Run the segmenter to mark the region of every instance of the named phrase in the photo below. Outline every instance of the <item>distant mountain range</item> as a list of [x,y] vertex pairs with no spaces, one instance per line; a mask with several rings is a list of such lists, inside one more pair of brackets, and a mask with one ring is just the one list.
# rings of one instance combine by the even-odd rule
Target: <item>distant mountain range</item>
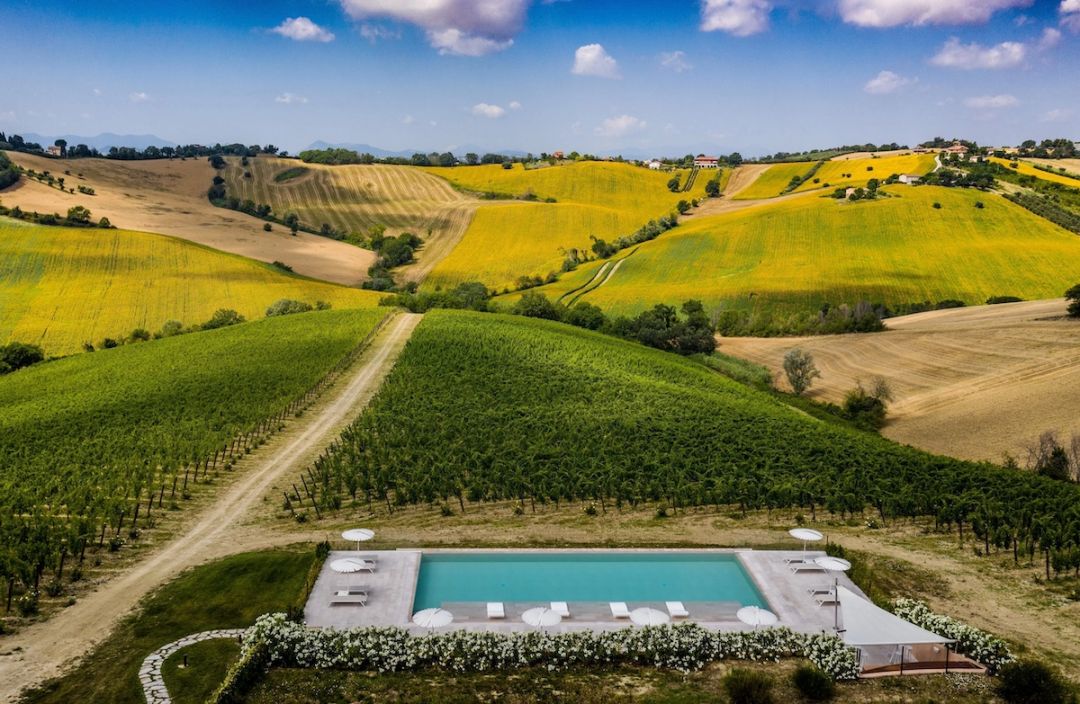
[[141,150],[149,146],[162,147],[176,147],[177,143],[152,135],[123,135],[111,133],[103,133],[96,136],[87,136],[67,134],[47,136],[34,133],[22,133],[21,135],[26,141],[39,143],[45,146],[52,145],[56,139],[65,139],[69,146],[84,144],[101,152],[106,152],[112,147],[129,147]]
[[[340,148],[347,149],[360,153],[368,153],[378,158],[386,158],[391,157],[408,158],[417,152],[426,154],[435,151],[442,152],[448,149],[431,150],[411,149],[394,151],[384,149],[367,144],[359,143],[331,143],[320,140],[309,145],[306,149],[317,149]],[[461,157],[468,153],[472,152],[482,155],[486,153],[495,153],[508,156],[525,156],[527,152],[516,150],[496,150],[479,147],[475,145],[464,145],[450,149],[456,156]]]

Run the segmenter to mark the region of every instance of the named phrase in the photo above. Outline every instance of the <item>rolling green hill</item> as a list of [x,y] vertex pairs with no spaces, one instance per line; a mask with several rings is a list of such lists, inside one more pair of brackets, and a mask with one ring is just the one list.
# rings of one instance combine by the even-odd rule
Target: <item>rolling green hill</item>
[[328,456],[315,463],[323,506],[384,499],[406,503],[446,502],[452,506],[486,500],[519,500],[524,507],[531,502],[590,501],[611,508],[612,502],[663,501],[670,505],[733,504],[745,509],[811,505],[841,514],[875,506],[884,518],[934,513],[963,494],[972,507],[990,499],[1004,506],[1018,505],[1063,527],[1064,542],[1080,542],[1080,486],[1013,471],[934,456],[869,434],[823,423],[687,359],[557,323],[517,317],[435,310],[424,318],[380,393]]
[[671,175],[626,164],[610,162],[582,162],[565,165],[526,170],[519,164],[508,170],[498,165],[426,169],[431,173],[444,177],[457,187],[472,192],[490,192],[515,197],[528,194],[540,200],[554,198],[554,203],[509,200],[493,201],[479,207],[462,241],[435,267],[424,284],[429,288],[453,286],[464,281],[480,281],[494,289],[513,287],[518,276],[542,276],[559,269],[569,249],[590,250],[590,235],[609,240],[632,233],[650,220],[669,214],[680,200],[703,196],[707,178],[699,178],[689,193],[671,193],[666,185]]
[[[913,302],[957,299],[975,305],[994,295],[1013,295],[1028,299],[1056,297],[1072,284],[1080,267],[1080,238],[994,195],[965,189],[896,186],[886,189],[893,197],[873,201],[847,202],[812,195],[731,213],[698,218],[637,248],[604,283],[581,298],[612,312],[636,312],[657,302],[678,303],[691,298],[702,299],[708,308],[750,310],[778,315],[815,310],[825,303],[879,302],[894,306]],[[552,289],[552,296],[587,282],[597,269],[592,265],[567,276]]]

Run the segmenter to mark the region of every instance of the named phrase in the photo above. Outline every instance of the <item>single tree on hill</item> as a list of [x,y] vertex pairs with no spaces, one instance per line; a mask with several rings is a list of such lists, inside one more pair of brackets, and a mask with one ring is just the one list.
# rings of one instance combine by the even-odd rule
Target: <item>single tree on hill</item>
[[795,348],[786,353],[783,360],[783,367],[789,383],[797,396],[801,396],[811,385],[814,378],[820,377],[820,372],[815,365],[811,354],[799,348]]
[[1080,318],[1080,283],[1072,287],[1065,292],[1065,297],[1068,302],[1067,312],[1069,317]]

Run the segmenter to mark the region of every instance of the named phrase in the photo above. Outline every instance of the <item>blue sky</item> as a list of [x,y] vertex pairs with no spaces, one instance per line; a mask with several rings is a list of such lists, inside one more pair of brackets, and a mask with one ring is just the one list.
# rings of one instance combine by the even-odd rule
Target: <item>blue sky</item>
[[870,141],[914,142],[935,136],[965,135],[984,143],[1011,144],[1028,137],[1080,136],[1080,0],[672,0],[648,2],[601,0],[270,0],[259,3],[193,0],[177,3],[4,0],[0,15],[8,57],[7,88],[0,100],[0,131],[49,134],[152,133],[177,142],[270,142],[295,150],[317,140],[367,143],[390,149],[458,149],[468,144],[490,149],[617,151],[672,154],[694,151],[760,153]]

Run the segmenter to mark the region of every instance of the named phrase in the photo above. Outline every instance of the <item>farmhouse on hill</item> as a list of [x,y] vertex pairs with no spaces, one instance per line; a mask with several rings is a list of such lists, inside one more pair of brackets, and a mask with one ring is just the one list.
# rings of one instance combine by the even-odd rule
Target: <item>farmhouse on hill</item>
[[62,154],[62,150],[60,146],[56,145],[51,145],[46,148],[46,152],[51,156],[60,157]]
[[902,174],[898,177],[898,181],[903,184],[912,185],[919,183],[921,181],[921,177],[917,175],[913,174]]
[[943,150],[948,154],[966,155],[968,152],[968,148],[964,145],[958,142]]
[[663,164],[657,159],[652,159],[645,163],[647,167],[652,170],[660,170]]
[[693,166],[701,168],[719,168],[719,158],[710,156],[698,155],[693,162]]
[[557,150],[552,153],[553,158],[557,160],[562,160],[564,157],[564,152],[561,150]]

